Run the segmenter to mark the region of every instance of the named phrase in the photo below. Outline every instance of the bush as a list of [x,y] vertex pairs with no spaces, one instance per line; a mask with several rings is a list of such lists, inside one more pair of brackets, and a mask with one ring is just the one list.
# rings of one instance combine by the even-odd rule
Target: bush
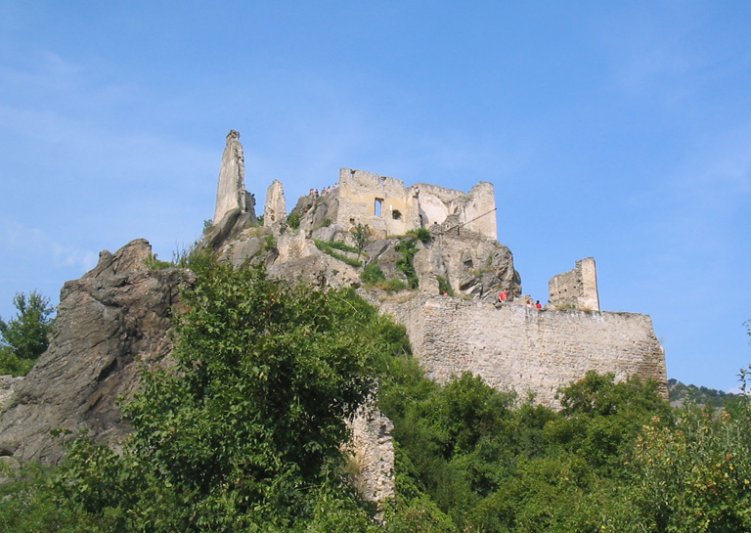
[[424,244],[429,244],[432,240],[432,236],[430,232],[427,228],[422,227],[409,231],[407,234],[415,237]]
[[294,229],[298,229],[300,225],[301,221],[301,219],[299,213],[295,211],[293,211],[287,218],[287,224],[290,228]]
[[446,294],[449,296],[454,296],[454,292],[452,288],[447,279],[441,276],[436,276],[438,282],[439,288],[439,294]]
[[361,279],[364,283],[372,285],[385,281],[385,276],[379,265],[376,263],[371,263],[365,266],[361,274]]
[[414,257],[417,252],[417,250],[415,238],[408,237],[404,238],[401,238],[395,249],[401,256],[396,262],[396,268],[406,276],[409,288],[414,289],[418,288],[419,282],[413,262]]

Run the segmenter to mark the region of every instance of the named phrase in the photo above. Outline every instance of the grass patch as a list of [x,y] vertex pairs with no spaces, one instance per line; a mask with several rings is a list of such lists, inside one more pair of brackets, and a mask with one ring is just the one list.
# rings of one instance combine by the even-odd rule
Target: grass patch
[[340,242],[328,242],[315,239],[314,242],[317,248],[328,255],[349,265],[358,268],[362,266],[362,262],[340,253],[337,250],[353,253],[358,253],[357,249]]
[[385,275],[377,263],[372,263],[365,266],[361,275],[361,280],[366,284],[374,285],[386,281]]

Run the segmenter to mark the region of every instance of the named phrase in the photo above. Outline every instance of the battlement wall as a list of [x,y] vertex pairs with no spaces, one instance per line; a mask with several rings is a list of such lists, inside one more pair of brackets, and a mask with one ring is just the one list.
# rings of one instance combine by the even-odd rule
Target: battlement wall
[[538,402],[551,407],[560,407],[554,395],[558,389],[580,379],[591,369],[599,373],[613,372],[618,382],[632,375],[655,379],[667,394],[664,350],[655,336],[650,317],[641,314],[569,311],[538,311],[522,305],[508,304],[497,310],[492,304],[437,297],[394,305],[384,305],[383,310],[392,315],[406,327],[416,356],[430,378],[444,383],[453,375],[468,371],[480,376],[490,385],[500,390],[515,390],[523,397],[529,392],[534,393]]

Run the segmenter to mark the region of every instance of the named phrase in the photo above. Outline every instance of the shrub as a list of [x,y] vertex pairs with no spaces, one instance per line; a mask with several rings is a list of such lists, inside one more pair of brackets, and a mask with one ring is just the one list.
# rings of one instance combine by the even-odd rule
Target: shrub
[[441,276],[436,276],[438,281],[439,289],[439,294],[447,294],[450,296],[454,296],[454,292],[452,288],[447,279]]
[[424,244],[429,244],[432,240],[432,236],[430,232],[427,228],[421,227],[413,230],[410,230],[407,234],[417,238],[419,240]]
[[402,238],[396,246],[395,250],[401,254],[401,256],[396,262],[396,268],[406,276],[410,289],[416,289],[419,285],[419,280],[416,273],[413,262],[413,259],[417,251],[415,238],[411,237],[405,237],[407,238]]
[[301,221],[300,214],[294,211],[287,217],[287,225],[293,229],[298,229],[300,225]]
[[273,235],[269,234],[271,235],[267,235],[264,241],[264,246],[263,244],[264,251],[270,252],[276,249],[277,245],[277,242]]
[[361,279],[364,283],[369,284],[376,284],[385,281],[385,276],[379,265],[376,263],[371,263],[365,266],[361,274]]

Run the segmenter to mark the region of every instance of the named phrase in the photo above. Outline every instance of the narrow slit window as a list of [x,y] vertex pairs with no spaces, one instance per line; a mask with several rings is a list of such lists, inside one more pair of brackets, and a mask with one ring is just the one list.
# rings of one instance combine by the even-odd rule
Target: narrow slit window
[[383,199],[381,198],[375,198],[374,205],[374,215],[379,217],[382,216]]

